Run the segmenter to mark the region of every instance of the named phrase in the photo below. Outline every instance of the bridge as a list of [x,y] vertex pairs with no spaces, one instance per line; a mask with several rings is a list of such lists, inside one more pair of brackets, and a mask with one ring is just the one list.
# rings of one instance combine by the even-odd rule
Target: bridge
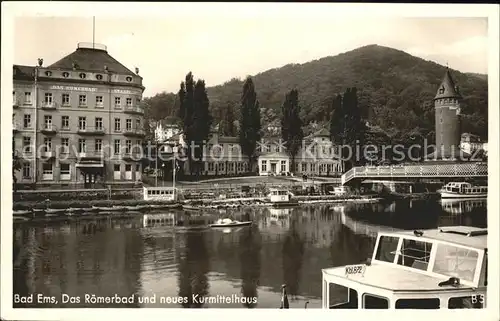
[[424,179],[463,178],[467,177],[486,178],[488,175],[487,163],[483,162],[470,162],[468,163],[442,164],[425,164],[403,165],[354,167],[341,176],[341,185],[347,185],[367,179],[380,179],[393,180],[417,178]]

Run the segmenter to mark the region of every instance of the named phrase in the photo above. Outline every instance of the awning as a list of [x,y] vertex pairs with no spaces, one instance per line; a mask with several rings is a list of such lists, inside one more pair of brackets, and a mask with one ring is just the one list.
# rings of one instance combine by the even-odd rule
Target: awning
[[104,166],[104,164],[102,163],[82,163],[80,162],[75,164],[75,167],[82,168],[103,168]]

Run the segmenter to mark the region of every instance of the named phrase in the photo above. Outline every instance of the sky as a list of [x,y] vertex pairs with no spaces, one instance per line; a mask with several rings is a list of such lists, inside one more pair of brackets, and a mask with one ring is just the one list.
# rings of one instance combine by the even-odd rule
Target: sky
[[[234,78],[241,78],[291,63],[303,63],[326,56],[333,56],[365,45],[374,44],[395,48],[425,59],[465,72],[488,73],[488,22],[486,18],[384,18],[328,16],[324,14],[298,16],[277,15],[245,16],[208,14],[204,15],[160,17],[127,17],[113,18],[97,16],[95,20],[95,42],[106,45],[109,54],[133,71],[135,67],[139,68],[145,88],[144,96],[148,97],[163,91],[176,92],[188,71],[192,71],[195,77],[204,79],[208,87],[217,85]],[[17,17],[14,21],[14,64],[34,65],[39,57],[44,59],[44,64],[49,65],[75,50],[78,42],[93,42],[93,17]]]

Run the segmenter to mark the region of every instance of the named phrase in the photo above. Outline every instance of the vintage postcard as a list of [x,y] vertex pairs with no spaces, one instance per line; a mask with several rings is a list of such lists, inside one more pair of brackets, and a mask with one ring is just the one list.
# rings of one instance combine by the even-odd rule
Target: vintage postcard
[[[498,67],[498,5],[415,5],[307,3],[25,3],[2,3],[2,114],[1,317],[6,320],[68,320],[116,317],[150,319],[244,317],[250,308],[261,317],[361,319],[374,315],[365,309],[394,310],[385,317],[414,318],[422,316],[441,319],[463,317],[485,320],[498,320],[498,272]],[[203,316],[191,313],[203,307]]]

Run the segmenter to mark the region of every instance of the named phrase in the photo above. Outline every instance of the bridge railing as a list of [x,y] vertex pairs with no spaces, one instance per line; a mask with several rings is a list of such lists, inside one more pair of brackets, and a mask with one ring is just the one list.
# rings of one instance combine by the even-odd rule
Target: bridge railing
[[488,174],[487,163],[477,162],[479,163],[440,164],[410,165],[379,166],[377,167],[354,167],[342,175],[341,180],[342,185],[357,177],[456,177],[470,177],[487,176]]

